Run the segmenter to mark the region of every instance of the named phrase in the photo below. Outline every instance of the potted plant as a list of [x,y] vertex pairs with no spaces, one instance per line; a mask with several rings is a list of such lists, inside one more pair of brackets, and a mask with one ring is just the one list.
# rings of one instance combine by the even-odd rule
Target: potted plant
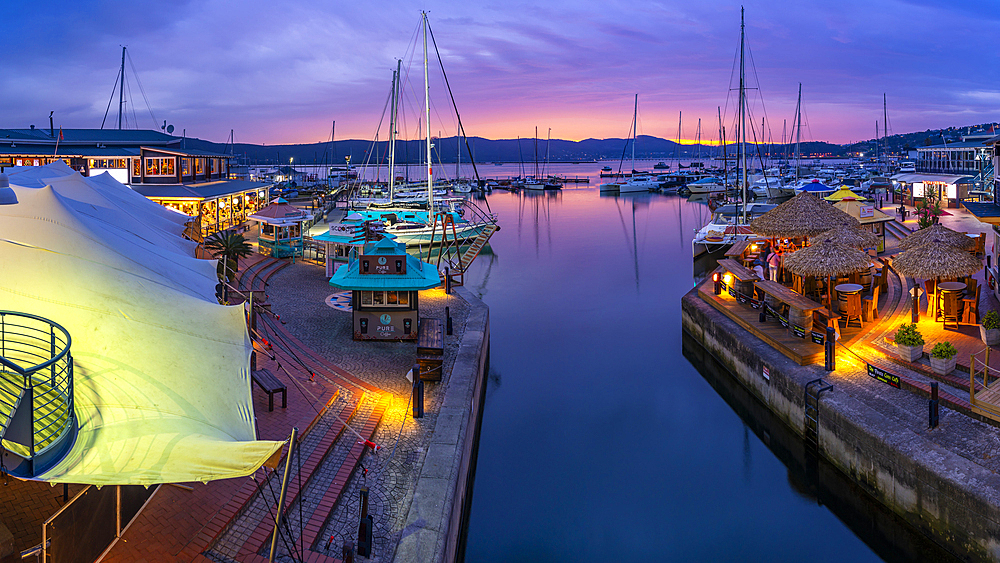
[[946,375],[950,373],[955,369],[957,350],[950,342],[938,342],[933,348],[930,357],[931,366],[935,373],[942,375]]
[[917,328],[917,324],[912,324],[902,323],[894,336],[894,340],[901,358],[911,362],[915,362],[922,357],[923,351],[924,339]]
[[980,326],[981,340],[988,346],[993,346],[1000,345],[1000,315],[994,310],[990,310],[985,316]]

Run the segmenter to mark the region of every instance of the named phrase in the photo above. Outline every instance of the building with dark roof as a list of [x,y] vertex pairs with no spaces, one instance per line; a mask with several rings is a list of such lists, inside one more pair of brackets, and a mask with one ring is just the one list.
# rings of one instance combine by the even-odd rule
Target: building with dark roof
[[6,167],[40,166],[60,159],[86,177],[106,173],[157,203],[199,219],[201,237],[243,224],[248,216],[266,204],[270,184],[235,179],[231,173],[231,155],[185,148],[185,139],[153,130],[86,129],[38,129],[33,127],[26,129],[0,129],[0,172]]

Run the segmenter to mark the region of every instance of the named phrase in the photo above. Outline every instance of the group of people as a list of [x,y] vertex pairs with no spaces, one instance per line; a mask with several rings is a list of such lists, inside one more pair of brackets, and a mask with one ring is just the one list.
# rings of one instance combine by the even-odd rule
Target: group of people
[[[751,268],[760,279],[765,280],[778,281],[778,271],[781,264],[782,252],[774,251],[769,244],[766,244],[753,262]],[[765,276],[764,270],[766,266],[768,275]]]

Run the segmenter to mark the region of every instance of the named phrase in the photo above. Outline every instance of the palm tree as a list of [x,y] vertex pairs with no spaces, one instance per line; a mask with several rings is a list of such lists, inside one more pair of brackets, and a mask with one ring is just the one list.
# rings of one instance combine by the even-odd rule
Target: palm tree
[[227,270],[225,274],[227,282],[232,282],[238,269],[238,260],[249,256],[253,253],[253,249],[242,234],[238,234],[229,230],[215,233],[205,239],[204,248],[219,259],[218,272],[221,280],[223,273],[223,267]]

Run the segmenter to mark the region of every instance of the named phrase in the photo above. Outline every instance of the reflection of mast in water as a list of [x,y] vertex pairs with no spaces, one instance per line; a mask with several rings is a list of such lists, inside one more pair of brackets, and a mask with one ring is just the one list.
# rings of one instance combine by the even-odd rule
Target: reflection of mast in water
[[[476,292],[479,298],[484,298],[493,266],[498,259],[497,255],[491,252],[489,255],[489,261],[487,264],[485,272],[481,283],[480,283]],[[483,258],[481,254],[479,258]]]
[[[635,274],[636,289],[639,290],[638,277],[637,242],[636,238],[635,219],[635,202],[633,199],[632,204],[632,243],[629,250],[633,258]],[[625,223],[621,208],[619,202],[619,196],[615,196],[616,206],[618,210],[620,220],[627,247],[629,240],[629,236],[628,229]]]

